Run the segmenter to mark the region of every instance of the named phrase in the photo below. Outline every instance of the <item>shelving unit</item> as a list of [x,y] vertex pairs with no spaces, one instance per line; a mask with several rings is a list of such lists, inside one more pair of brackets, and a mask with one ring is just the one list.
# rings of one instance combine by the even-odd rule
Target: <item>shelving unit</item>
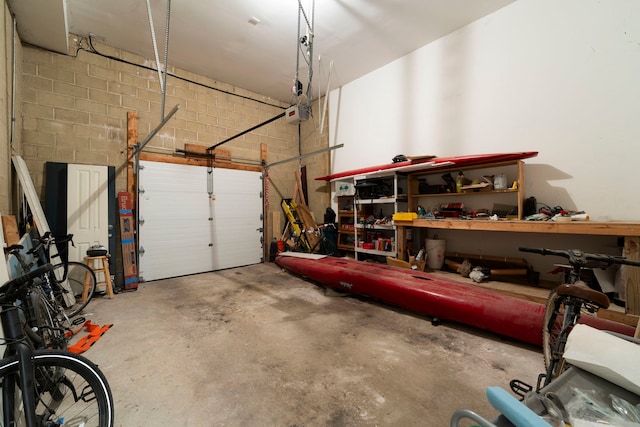
[[337,247],[339,251],[354,253],[356,241],[356,235],[355,224],[356,216],[354,213],[354,195],[346,195],[344,196],[338,196],[338,211],[337,215],[338,223],[338,232]]
[[[516,210],[509,216],[515,219],[523,219],[524,193],[525,183],[524,162],[520,160],[495,163],[489,163],[462,168],[458,167],[440,168],[436,171],[426,169],[413,172],[408,175],[409,189],[409,211],[416,212],[418,206],[434,207],[444,203],[465,203],[466,207],[476,209],[487,208],[487,203],[499,203],[503,205],[513,205]],[[473,179],[503,173],[507,176],[507,189],[493,190],[467,190],[461,193],[453,192],[430,194],[420,192],[420,181],[424,180],[425,184],[436,185],[444,184],[443,175],[450,174],[455,181],[458,171],[463,171],[466,178]],[[513,181],[517,181],[517,188],[511,188]]]
[[358,190],[354,199],[355,244],[354,248],[356,259],[363,259],[373,257],[397,257],[396,243],[398,239],[396,228],[392,221],[393,213],[407,209],[407,197],[405,191],[407,187],[407,176],[396,173],[378,175],[358,176],[354,178],[354,184]]

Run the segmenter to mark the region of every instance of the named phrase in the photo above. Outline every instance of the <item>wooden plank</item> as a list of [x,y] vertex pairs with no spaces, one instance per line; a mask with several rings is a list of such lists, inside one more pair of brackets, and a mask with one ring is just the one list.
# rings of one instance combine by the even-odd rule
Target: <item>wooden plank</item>
[[445,257],[465,258],[469,259],[478,260],[483,260],[494,261],[503,263],[508,264],[515,264],[521,266],[527,266],[527,262],[524,258],[495,256],[483,254],[473,254],[454,252],[446,252]]
[[[205,167],[209,166],[207,158],[200,159],[169,156],[160,154],[142,152],[139,156],[140,160],[179,164],[197,166],[201,166]],[[241,170],[255,172],[262,172],[263,168],[261,166],[241,165],[232,163],[214,162],[214,167],[229,169]]]
[[297,203],[295,210],[299,220],[302,222],[303,228],[302,232],[304,232],[308,242],[313,252],[317,252],[319,249],[318,245],[319,237],[316,233],[317,233],[317,228],[310,211],[306,205],[302,203]]
[[293,194],[291,199],[296,203],[306,205],[306,202],[303,190],[302,182],[301,177],[301,172],[296,170],[295,175],[295,182]]
[[[207,147],[201,145],[190,143],[185,143],[185,151],[188,151],[185,154],[187,158],[196,158],[201,159],[209,154],[207,151]],[[231,151],[226,149],[221,148],[217,148],[213,151],[214,157],[214,163],[231,163]],[[194,157],[193,155],[190,156],[189,152],[193,153],[197,153],[201,156]]]
[[522,190],[518,192],[517,200],[518,210],[518,219],[520,220],[524,219],[524,209],[525,193],[523,189],[525,188],[525,180],[524,163],[521,159],[517,164],[517,172],[518,174],[517,179],[518,187]]
[[4,241],[7,246],[18,244],[20,240],[20,236],[17,223],[17,218],[13,215],[2,215],[1,220],[3,229],[3,233]]
[[[3,284],[10,280],[8,266],[6,259],[4,262],[0,262],[0,284]],[[0,223],[0,228],[3,228],[0,231],[0,245],[5,248],[5,241],[3,237],[4,233],[4,227],[2,227],[4,221],[3,221],[1,222]],[[2,216],[3,220],[6,216]],[[4,256],[3,259],[5,259]]]
[[407,227],[465,230],[488,231],[564,234],[618,236],[622,237],[629,236],[640,236],[640,222],[632,222],[576,221],[568,222],[501,220],[496,221],[486,220],[477,220],[417,219],[412,221],[394,221],[395,226]]
[[261,143],[260,147],[261,151],[261,155],[260,158],[264,165],[267,161],[268,160],[267,151],[267,144]]
[[[136,179],[133,162],[133,157],[134,149],[138,141],[138,115],[134,112],[128,112],[127,115],[127,191],[131,194],[135,195],[137,190],[136,187]],[[134,205],[132,209],[136,209]]]
[[[51,231],[47,220],[41,205],[26,164],[21,156],[12,156],[12,160],[21,185],[25,193],[26,198],[35,220],[37,228],[41,234]],[[56,246],[52,246],[53,249]]]

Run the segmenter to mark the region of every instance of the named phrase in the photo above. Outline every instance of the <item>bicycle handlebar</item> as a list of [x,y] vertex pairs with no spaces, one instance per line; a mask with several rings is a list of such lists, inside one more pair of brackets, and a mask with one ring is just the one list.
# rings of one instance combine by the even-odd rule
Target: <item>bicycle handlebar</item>
[[9,281],[0,286],[0,300],[11,299],[14,293],[26,284],[30,283],[33,279],[38,277],[42,277],[45,273],[53,271],[53,266],[48,263],[40,267],[23,275]]
[[542,255],[548,255],[559,256],[568,259],[570,264],[574,266],[580,266],[585,265],[587,261],[592,261],[603,262],[609,265],[616,264],[640,267],[640,261],[629,260],[621,256],[615,256],[611,255],[586,253],[578,249],[559,250],[540,248],[521,247],[518,249],[522,252],[536,253]]

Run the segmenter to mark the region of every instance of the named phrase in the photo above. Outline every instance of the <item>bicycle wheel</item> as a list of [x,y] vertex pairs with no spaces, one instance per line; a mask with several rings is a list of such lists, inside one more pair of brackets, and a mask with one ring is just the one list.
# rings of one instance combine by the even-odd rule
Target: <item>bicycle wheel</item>
[[[36,350],[34,354],[36,405],[36,415],[40,425],[48,425],[112,427],[114,423],[114,409],[111,391],[106,379],[98,367],[84,357],[62,351],[50,350]],[[18,386],[19,363],[16,355],[0,361],[0,377],[2,381],[3,412],[2,417],[2,426],[24,426],[24,416],[22,412],[22,391]]]
[[[56,300],[64,310],[65,314],[70,318],[78,314],[84,309],[91,299],[95,292],[96,286],[96,278],[93,270],[83,263],[73,261],[68,263],[68,269],[65,279],[65,263],[58,264],[53,267],[58,287],[54,292]],[[85,285],[87,289],[86,299],[82,298]]]
[[[566,368],[563,357],[565,347],[567,338],[574,325],[578,323],[580,316],[580,312],[583,301],[578,299],[558,295],[557,290],[552,290],[546,304],[543,327],[543,351],[545,364],[545,368],[550,375],[547,381],[551,381],[563,372]],[[553,369],[549,373],[549,366],[553,363]]]
[[545,365],[545,369],[548,369],[552,359],[558,356],[556,350],[558,341],[558,337],[562,328],[564,317],[564,310],[563,297],[558,296],[557,291],[553,289],[549,296],[546,304],[543,323],[543,352]]
[[38,287],[31,292],[30,296],[33,312],[33,319],[28,320],[29,326],[36,333],[40,340],[34,344],[35,348],[61,349],[63,350],[67,348],[67,340],[65,336],[65,331],[69,329],[71,325],[64,313],[59,312],[58,304],[54,301],[50,300],[43,289]]

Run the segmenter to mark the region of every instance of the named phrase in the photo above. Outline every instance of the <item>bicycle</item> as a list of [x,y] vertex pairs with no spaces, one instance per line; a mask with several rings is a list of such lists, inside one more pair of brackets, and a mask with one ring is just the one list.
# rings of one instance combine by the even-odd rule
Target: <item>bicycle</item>
[[[53,270],[46,270],[41,277],[34,278],[30,286],[25,286],[15,295],[16,303],[21,306],[28,326],[25,331],[35,348],[46,348],[67,349],[67,333],[71,331],[72,323],[66,315],[63,308],[57,301],[54,295],[52,283],[54,279]],[[12,255],[17,259],[24,275],[33,270],[35,262],[27,262],[23,253],[23,245],[15,244],[3,249],[5,253]]]
[[541,386],[546,386],[566,369],[565,362],[563,356],[567,338],[573,327],[578,323],[583,310],[594,314],[601,308],[609,308],[609,298],[603,293],[590,288],[581,278],[582,269],[598,267],[606,269],[613,264],[635,266],[640,266],[640,262],[628,260],[620,256],[587,253],[577,249],[559,250],[520,247],[519,251],[547,255],[559,256],[568,259],[570,267],[565,276],[565,282],[551,291],[546,304],[543,325],[543,352],[545,364],[545,371],[538,379],[538,391]]
[[47,264],[0,286],[0,316],[5,338],[6,350],[3,358],[0,362],[0,378],[2,390],[2,421],[4,426],[23,425],[27,427],[78,426],[87,426],[109,427],[113,426],[114,410],[112,394],[108,383],[104,375],[97,366],[84,357],[61,350],[35,350],[26,332],[29,328],[23,318],[24,313],[21,307],[15,304],[16,300],[27,288],[32,287],[35,280],[51,272],[52,266]]
[[[74,246],[72,233],[62,237],[54,237],[49,231],[38,237],[32,238],[35,246],[28,252],[35,256],[39,265],[50,263],[52,258],[59,257],[61,261],[53,265],[53,272],[58,286],[54,287],[54,297],[63,308],[67,317],[72,318],[81,312],[88,304],[95,293],[97,281],[95,274],[91,268],[84,263],[68,260],[68,242]],[[51,247],[54,243],[58,251],[56,255],[51,256]]]

